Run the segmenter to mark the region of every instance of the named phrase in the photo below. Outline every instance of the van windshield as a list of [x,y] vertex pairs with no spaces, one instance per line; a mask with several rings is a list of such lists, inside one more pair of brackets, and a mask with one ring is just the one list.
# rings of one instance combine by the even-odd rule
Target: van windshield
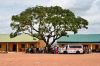
[[68,46],[71,48],[82,48],[82,46]]

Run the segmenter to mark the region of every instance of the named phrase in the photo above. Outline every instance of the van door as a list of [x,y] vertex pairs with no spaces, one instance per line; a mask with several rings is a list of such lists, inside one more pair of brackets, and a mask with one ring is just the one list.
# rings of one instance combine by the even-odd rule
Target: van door
[[69,52],[67,53],[72,53],[72,48],[71,50],[72,46],[70,44],[67,51]]

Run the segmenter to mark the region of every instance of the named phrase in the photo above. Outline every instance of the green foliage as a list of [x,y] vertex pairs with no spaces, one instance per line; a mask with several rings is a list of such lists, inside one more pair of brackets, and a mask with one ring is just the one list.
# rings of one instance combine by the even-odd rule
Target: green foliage
[[[44,40],[47,45],[48,43],[50,38],[53,37],[53,42],[51,43],[56,42],[54,41],[58,39],[62,36],[66,36],[67,35],[68,37],[67,32],[68,31],[73,31],[75,35],[78,31],[78,29],[86,28],[87,30],[88,21],[83,18],[79,17],[80,16],[76,17],[75,17],[74,13],[68,9],[62,9],[62,7],[58,6],[45,7],[41,6],[35,6],[37,7],[32,7],[28,8],[24,11],[17,15],[13,15],[12,17],[12,21],[13,21],[10,25],[13,30],[16,30],[16,33],[22,32],[25,33],[25,31],[29,31],[27,32],[31,33],[32,36],[39,37]],[[39,34],[33,34],[33,30],[37,32]],[[38,29],[33,26],[36,26],[37,25],[38,27]],[[16,35],[17,34],[13,35],[16,36]],[[47,37],[47,41],[46,39]]]
[[12,38],[17,37],[15,36],[22,34],[20,33],[14,32],[16,33],[11,32],[10,34],[10,38]]
[[40,34],[39,33],[35,33],[34,32],[33,37],[36,37],[40,39]]
[[13,32],[11,33],[10,34],[10,38],[13,38],[14,36]]

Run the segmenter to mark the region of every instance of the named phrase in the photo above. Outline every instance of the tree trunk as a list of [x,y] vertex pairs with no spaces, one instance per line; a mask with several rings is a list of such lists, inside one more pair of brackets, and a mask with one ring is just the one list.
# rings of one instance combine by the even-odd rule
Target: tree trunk
[[47,44],[49,45],[46,45],[48,49],[48,53],[51,53],[51,44]]

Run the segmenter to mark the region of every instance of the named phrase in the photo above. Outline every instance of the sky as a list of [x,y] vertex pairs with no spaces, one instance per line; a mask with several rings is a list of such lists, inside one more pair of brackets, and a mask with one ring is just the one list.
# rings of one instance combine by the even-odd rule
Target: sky
[[[43,6],[60,6],[65,9],[69,9],[74,13],[76,17],[79,16],[85,19],[89,22],[88,29],[82,28],[84,29],[79,29],[77,34],[100,34],[100,26],[99,28],[100,24],[100,0],[0,0],[0,34],[10,34],[11,32],[15,32],[15,30],[12,30],[10,26],[11,21],[12,23],[11,19],[12,15],[16,15],[21,13],[23,11],[29,7],[35,7],[36,5]],[[73,34],[73,32],[68,32],[68,34]]]

